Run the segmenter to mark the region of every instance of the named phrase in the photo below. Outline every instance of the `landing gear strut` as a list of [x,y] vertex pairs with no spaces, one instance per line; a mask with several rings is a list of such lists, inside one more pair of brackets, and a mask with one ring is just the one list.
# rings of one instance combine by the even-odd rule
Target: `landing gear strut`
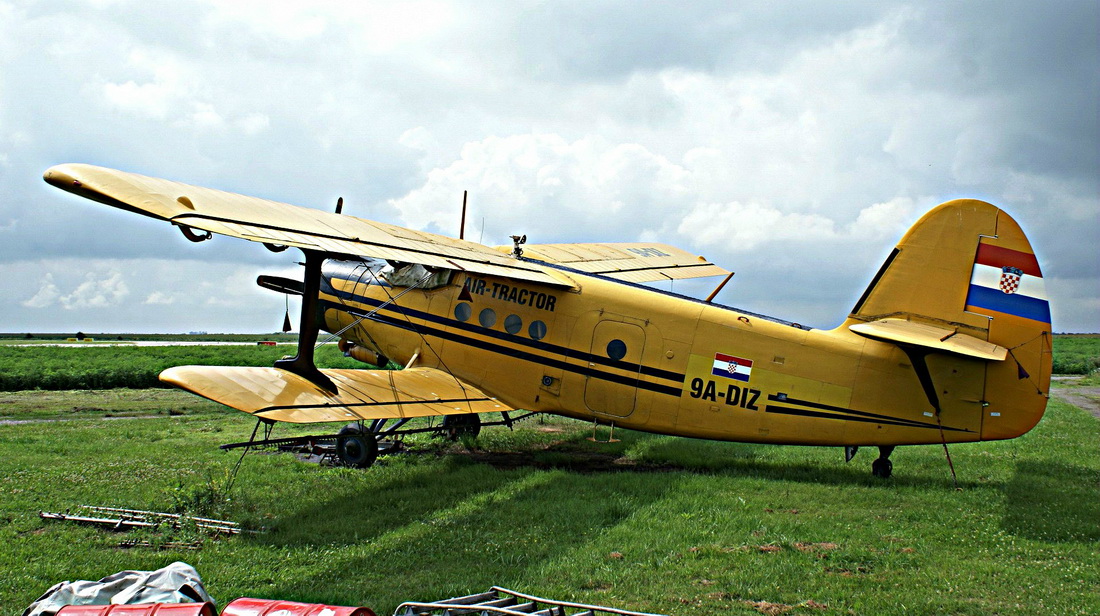
[[895,447],[893,446],[879,446],[879,456],[872,464],[872,472],[873,476],[883,478],[889,478],[892,473],[892,462],[888,459]]

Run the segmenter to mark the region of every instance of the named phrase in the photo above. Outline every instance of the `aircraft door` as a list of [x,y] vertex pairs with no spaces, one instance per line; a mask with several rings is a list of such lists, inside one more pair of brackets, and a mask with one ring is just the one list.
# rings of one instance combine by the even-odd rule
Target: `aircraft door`
[[602,320],[594,326],[585,389],[585,404],[592,412],[620,417],[629,416],[635,409],[638,382],[645,343],[645,330],[637,325],[618,321]]

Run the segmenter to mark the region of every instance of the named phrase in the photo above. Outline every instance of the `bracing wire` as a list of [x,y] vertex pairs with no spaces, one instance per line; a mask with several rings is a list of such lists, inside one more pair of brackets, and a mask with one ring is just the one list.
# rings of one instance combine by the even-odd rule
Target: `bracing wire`
[[[315,345],[315,349],[329,343],[338,338],[344,333],[357,325],[364,320],[371,318],[381,310],[392,304],[396,305],[396,300],[410,291],[422,287],[433,274],[429,271],[425,276],[418,281],[415,285],[411,285],[395,296],[391,296],[387,290],[386,292],[388,300],[364,315],[359,317],[348,325],[335,332],[329,334],[326,338]],[[376,281],[378,280],[374,273],[368,270]],[[385,289],[384,285],[379,285],[381,288]]]
[[[467,393],[467,387],[465,383],[453,374],[442,357],[434,348],[418,327],[413,324],[409,316],[402,311],[400,313],[409,324],[412,331],[416,332],[427,349],[436,357],[443,369],[456,383],[465,395]],[[389,300],[381,305],[369,314],[372,315],[376,313],[384,307],[390,304],[396,305],[396,300],[413,288],[418,288],[427,281],[432,274],[430,272],[414,286],[409,287],[397,295],[392,297],[385,286],[379,285],[386,294]],[[367,317],[360,317],[361,320]]]

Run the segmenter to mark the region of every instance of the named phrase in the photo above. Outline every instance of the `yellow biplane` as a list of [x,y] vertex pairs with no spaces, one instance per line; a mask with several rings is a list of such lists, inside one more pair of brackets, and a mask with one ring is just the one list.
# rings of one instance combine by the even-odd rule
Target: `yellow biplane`
[[[1040,420],[1047,403],[1052,362],[1050,312],[1038,262],[1022,230],[1006,212],[979,200],[954,200],[932,209],[900,240],[843,323],[831,331],[817,329],[647,287],[646,282],[730,274],[702,258],[660,243],[525,245],[525,237],[514,237],[514,245],[497,248],[335,213],[316,210],[83,164],[64,164],[45,171],[45,180],[58,188],[115,207],[173,223],[195,242],[220,234],[264,243],[270,249],[300,248],[305,256],[303,281],[260,277],[261,286],[303,296],[298,353],[270,368],[182,366],[163,371],[162,380],[271,423],[349,422],[336,447],[346,464],[369,466],[377,454],[376,428],[382,421],[441,415],[453,429],[477,430],[478,414],[522,409],[588,420],[596,424],[670,435],[731,441],[844,447],[848,460],[860,446],[878,446],[873,475],[890,477],[894,446],[1008,439],[1024,434]],[[344,351],[375,366],[395,359],[405,370],[318,370],[312,358],[320,329],[339,335]]]

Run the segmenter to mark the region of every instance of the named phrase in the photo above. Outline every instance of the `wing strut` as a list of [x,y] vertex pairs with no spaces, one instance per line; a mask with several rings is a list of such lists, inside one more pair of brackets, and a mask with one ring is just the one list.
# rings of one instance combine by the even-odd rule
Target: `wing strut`
[[306,259],[305,265],[303,297],[300,321],[300,329],[297,354],[294,358],[277,360],[273,366],[301,376],[321,388],[336,395],[337,391],[336,385],[315,366],[314,351],[319,332],[318,314],[319,306],[319,297],[322,265],[325,259],[323,253],[311,250],[303,249]]

